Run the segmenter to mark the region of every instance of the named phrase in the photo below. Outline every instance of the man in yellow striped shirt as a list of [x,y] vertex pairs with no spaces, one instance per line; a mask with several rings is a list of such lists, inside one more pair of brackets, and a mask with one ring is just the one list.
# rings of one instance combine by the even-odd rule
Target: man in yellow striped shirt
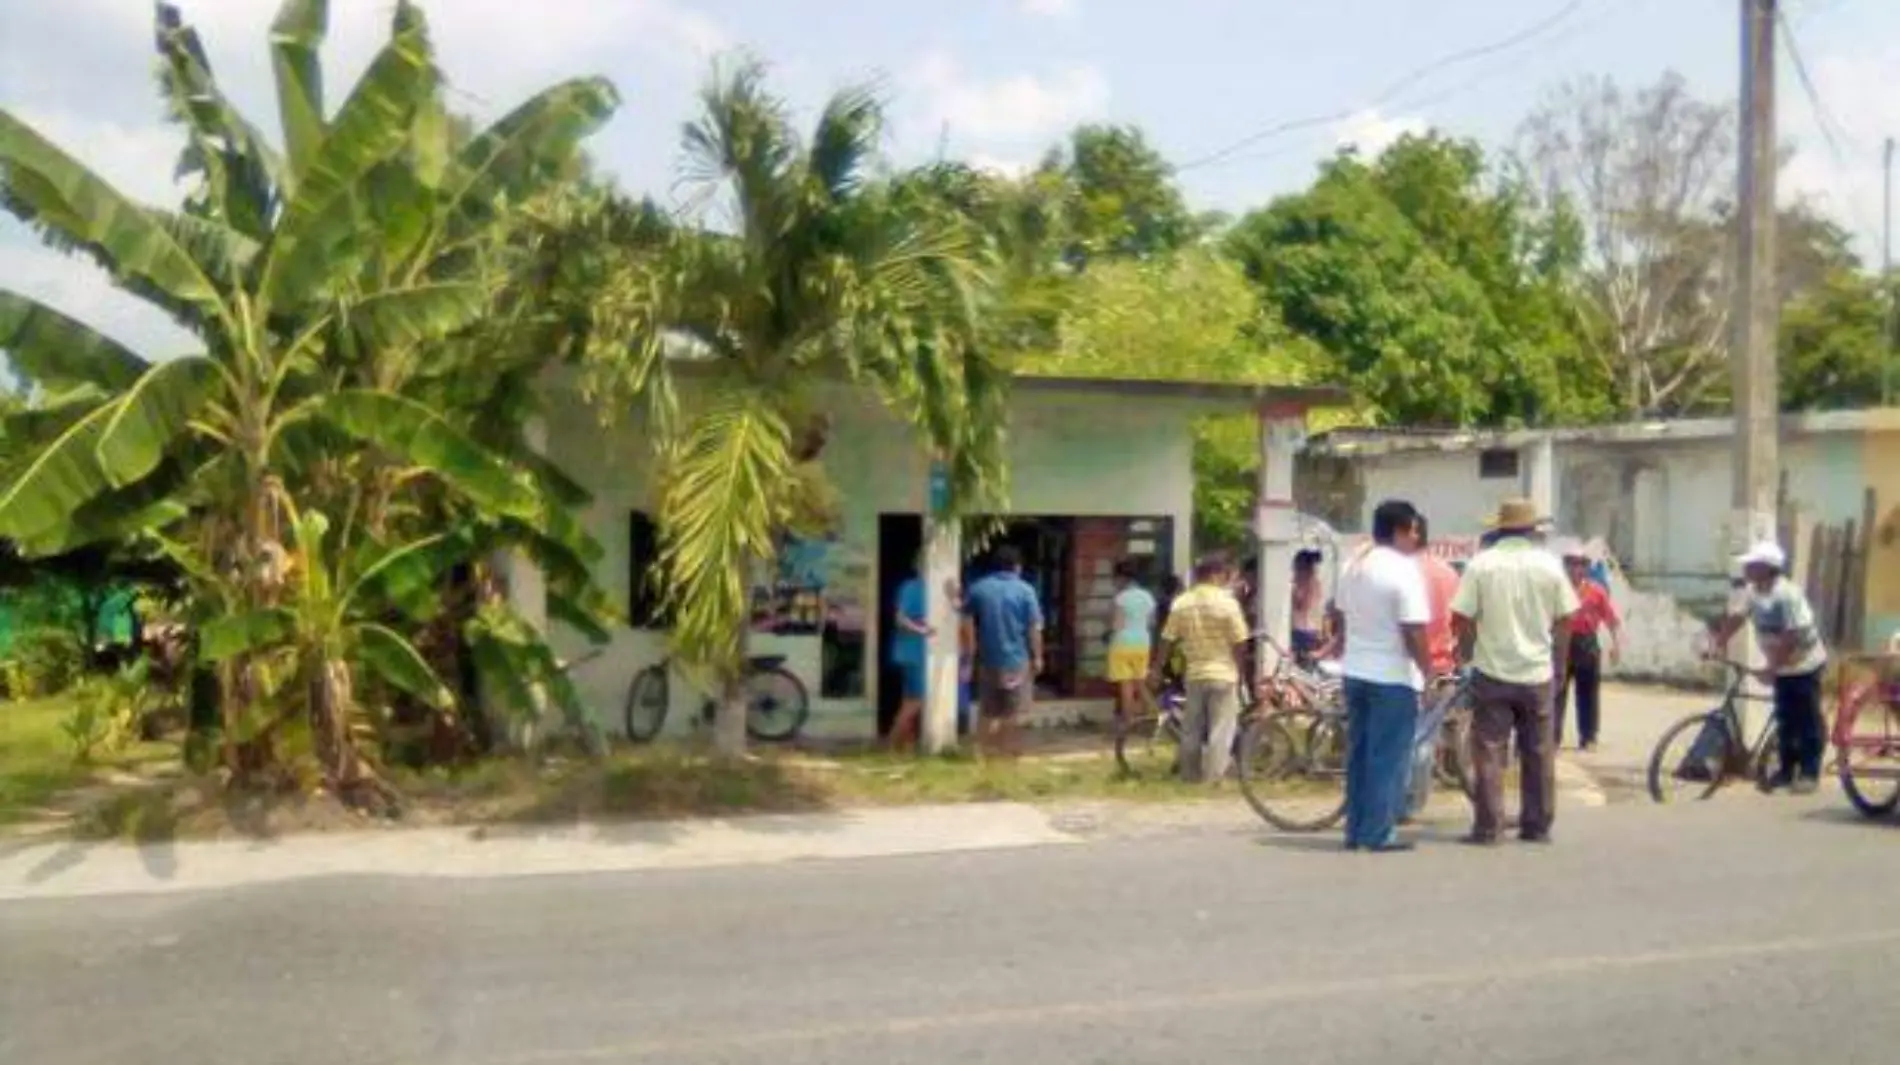
[[1185,779],[1218,781],[1226,775],[1238,722],[1240,670],[1236,651],[1249,638],[1249,627],[1231,588],[1234,575],[1232,564],[1224,555],[1212,555],[1197,561],[1192,572],[1193,586],[1174,600],[1161,634],[1162,647],[1150,674],[1158,674],[1158,664],[1167,660],[1178,645],[1184,658],[1186,686],[1181,743],[1181,771]]

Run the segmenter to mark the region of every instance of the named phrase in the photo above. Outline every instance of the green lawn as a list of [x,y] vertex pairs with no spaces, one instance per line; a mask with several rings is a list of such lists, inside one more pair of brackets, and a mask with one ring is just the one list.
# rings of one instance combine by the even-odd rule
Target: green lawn
[[125,752],[98,756],[90,766],[75,764],[71,744],[61,726],[73,710],[63,697],[22,701],[0,701],[0,826],[40,817],[49,801],[62,793],[89,784],[101,770],[130,767],[168,756],[170,750],[160,745],[136,744]]

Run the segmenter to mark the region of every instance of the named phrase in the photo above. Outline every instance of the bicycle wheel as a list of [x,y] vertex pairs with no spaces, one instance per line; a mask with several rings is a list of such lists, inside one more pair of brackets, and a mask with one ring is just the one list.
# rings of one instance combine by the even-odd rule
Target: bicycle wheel
[[1900,726],[1900,715],[1883,701],[1861,711],[1835,746],[1838,776],[1850,803],[1866,818],[1886,817],[1900,807]]
[[797,736],[807,721],[810,710],[808,691],[796,676],[781,668],[754,672],[745,681],[747,708],[746,728],[749,736],[763,742],[787,741]]
[[1665,731],[1653,751],[1647,769],[1648,790],[1652,799],[1660,804],[1678,797],[1678,789],[1684,795],[1699,799],[1709,798],[1725,783],[1736,754],[1734,737],[1723,713],[1719,710],[1695,714],[1680,720]]
[[1116,737],[1114,753],[1118,769],[1123,775],[1132,779],[1154,780],[1178,775],[1180,751],[1180,721],[1174,714],[1156,714],[1135,718]]
[[1340,723],[1328,716],[1279,713],[1256,718],[1243,735],[1238,766],[1241,792],[1255,812],[1274,827],[1291,832],[1316,832],[1336,824],[1345,813],[1344,778],[1345,735]]
[[1751,757],[1749,768],[1752,781],[1759,790],[1766,792],[1771,789],[1773,778],[1779,767],[1779,746],[1778,723],[1771,719],[1766,726]]
[[624,706],[625,735],[632,744],[644,744],[655,738],[663,728],[669,705],[670,685],[666,664],[660,663],[643,670],[636,674],[629,687]]
[[1433,763],[1433,774],[1436,781],[1443,786],[1457,789],[1469,799],[1474,797],[1476,778],[1471,749],[1472,718],[1468,710],[1461,707],[1452,710],[1443,722]]

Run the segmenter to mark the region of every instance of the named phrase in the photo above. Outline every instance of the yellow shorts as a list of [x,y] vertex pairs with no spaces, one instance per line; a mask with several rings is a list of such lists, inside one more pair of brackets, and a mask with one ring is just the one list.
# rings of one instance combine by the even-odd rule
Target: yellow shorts
[[1150,660],[1150,652],[1148,648],[1134,647],[1111,647],[1108,652],[1107,661],[1107,679],[1112,682],[1141,681],[1147,677]]

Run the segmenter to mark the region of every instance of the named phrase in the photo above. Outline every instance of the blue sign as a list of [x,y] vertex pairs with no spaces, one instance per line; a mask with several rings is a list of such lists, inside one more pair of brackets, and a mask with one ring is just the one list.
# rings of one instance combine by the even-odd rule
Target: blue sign
[[930,464],[928,487],[928,507],[931,515],[941,515],[949,509],[950,481],[947,469],[941,461],[934,461]]

